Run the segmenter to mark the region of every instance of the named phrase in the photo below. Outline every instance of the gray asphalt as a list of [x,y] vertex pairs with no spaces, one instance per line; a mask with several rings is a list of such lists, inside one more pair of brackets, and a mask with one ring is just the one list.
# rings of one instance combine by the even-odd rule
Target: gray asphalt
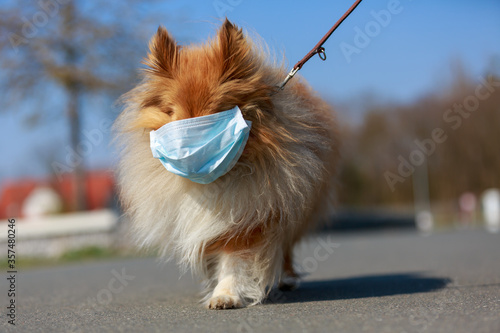
[[[3,314],[0,330],[6,332],[351,332],[500,332],[500,236],[478,230],[436,233],[426,236],[411,232],[383,234],[326,234],[312,238],[298,249],[299,265],[304,273],[308,273],[299,289],[293,292],[273,293],[265,304],[243,309],[222,311],[206,310],[198,302],[199,283],[188,273],[181,277],[175,263],[159,265],[155,258],[125,259],[52,268],[21,271],[17,276],[16,325],[14,330]],[[0,298],[4,314],[7,305],[6,276],[4,273]]]

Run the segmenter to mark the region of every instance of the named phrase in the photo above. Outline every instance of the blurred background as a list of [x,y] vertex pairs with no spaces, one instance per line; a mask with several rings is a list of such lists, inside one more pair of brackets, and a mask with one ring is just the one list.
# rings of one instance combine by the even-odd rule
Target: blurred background
[[[146,55],[148,41],[160,24],[165,26],[180,44],[200,43],[211,37],[226,16],[253,36],[260,36],[279,60],[285,56],[288,69],[304,56],[352,4],[351,0],[323,1],[274,1],[225,0],[203,1],[154,1],[0,0],[0,150],[3,154],[0,166],[0,243],[7,240],[7,219],[16,218],[21,248],[27,256],[72,257],[67,252],[83,249],[91,254],[126,249],[124,223],[116,196],[114,168],[118,159],[112,145],[111,125],[121,110],[115,100],[138,82],[141,58]],[[314,57],[300,72],[320,95],[335,107],[342,130],[343,144],[339,183],[339,210],[330,229],[341,231],[356,228],[382,229],[403,227],[428,232],[435,230],[485,227],[492,232],[498,231],[500,223],[500,34],[500,2],[496,0],[419,0],[365,0],[325,44],[327,61]]]

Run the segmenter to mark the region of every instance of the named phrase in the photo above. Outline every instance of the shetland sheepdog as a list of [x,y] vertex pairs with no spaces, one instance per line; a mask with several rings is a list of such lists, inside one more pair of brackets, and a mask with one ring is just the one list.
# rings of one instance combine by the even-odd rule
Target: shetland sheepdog
[[[213,38],[201,45],[179,45],[163,26],[151,39],[141,83],[122,97],[124,110],[115,122],[116,139],[120,147],[119,184],[123,207],[132,220],[133,233],[141,245],[158,247],[162,257],[175,257],[183,268],[190,269],[203,279],[206,294],[202,301],[208,309],[237,308],[260,303],[274,286],[292,290],[300,280],[293,266],[293,246],[313,227],[329,215],[335,195],[334,181],[338,159],[338,144],[336,119],[330,106],[315,94],[302,78],[293,78],[281,92],[276,87],[287,75],[284,65],[276,65],[262,45],[254,41],[241,29],[226,19]],[[149,132],[175,121],[214,114],[239,106],[244,119],[253,122],[242,156],[229,172],[209,184],[199,184],[168,171],[152,156]]]

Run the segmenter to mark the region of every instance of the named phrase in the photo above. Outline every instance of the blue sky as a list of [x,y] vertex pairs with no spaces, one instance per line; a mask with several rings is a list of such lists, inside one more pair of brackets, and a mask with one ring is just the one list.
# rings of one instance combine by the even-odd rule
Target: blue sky
[[[335,104],[342,105],[341,116],[348,121],[357,118],[362,106],[370,101],[409,103],[426,94],[438,92],[451,84],[453,79],[451,63],[460,61],[474,80],[485,74],[486,68],[494,68],[500,73],[500,1],[496,0],[433,0],[402,0],[398,1],[364,0],[355,11],[340,27],[325,44],[327,58],[325,62],[314,56],[300,72],[320,94]],[[230,20],[254,34],[259,35],[278,55],[285,54],[290,67],[304,56],[353,2],[349,0],[323,1],[279,1],[218,0],[214,1],[163,1],[160,9],[166,13],[165,17],[175,17],[175,20],[161,20],[147,28],[153,34],[159,24],[163,24],[181,42],[201,42],[213,35],[220,21],[219,15],[227,15]],[[37,128],[29,128],[23,125],[18,111],[13,108],[0,113],[0,151],[6,153],[0,166],[0,180],[31,175],[40,176],[47,173],[47,159],[64,157],[69,138],[64,117],[56,123]],[[107,100],[97,100],[88,104],[84,119],[84,129],[93,129],[102,118],[117,116],[106,113],[109,108]],[[89,168],[98,168],[112,165],[111,150],[105,143],[95,146],[86,163]],[[381,25],[372,13],[385,13],[394,11]],[[358,48],[357,52],[347,57],[340,47],[348,45]],[[361,44],[357,31],[370,35]],[[45,156],[49,146],[56,157]],[[105,142],[109,141],[109,134],[105,133]],[[40,156],[44,156],[45,162],[40,161]]]
[[[450,61],[454,59],[461,60],[472,75],[481,75],[494,54],[500,57],[500,2],[493,0],[463,1],[406,0],[396,1],[364,0],[326,43],[328,59],[325,63],[314,57],[300,72],[321,94],[342,99],[358,96],[360,92],[367,91],[396,101],[409,101],[450,80]],[[291,66],[308,52],[346,9],[352,4],[352,0],[324,1],[292,1],[282,2],[233,0],[237,5],[226,12],[229,18],[238,24],[257,33],[276,51],[284,51]],[[371,12],[387,11],[389,3],[398,4],[399,13],[392,14],[386,27],[380,27],[379,31],[358,54],[352,54],[349,63],[341,50],[342,43],[355,46],[356,26],[363,32],[367,26],[372,27],[376,21]],[[212,24],[215,4],[232,2],[226,1],[205,1],[195,6],[185,5],[184,10],[190,12],[190,22],[186,22],[186,27],[196,35],[195,41],[201,41],[213,33]],[[173,26],[171,31],[176,34]]]

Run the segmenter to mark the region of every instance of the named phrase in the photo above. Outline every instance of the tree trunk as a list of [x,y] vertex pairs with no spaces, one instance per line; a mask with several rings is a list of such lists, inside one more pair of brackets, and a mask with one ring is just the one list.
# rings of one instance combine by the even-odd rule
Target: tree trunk
[[74,156],[75,165],[73,170],[72,183],[73,194],[71,199],[72,205],[71,210],[76,211],[81,211],[86,209],[86,180],[84,160],[84,155],[80,148],[80,134],[81,130],[80,113],[80,101],[81,89],[78,83],[72,83],[67,86],[68,92],[68,116],[70,128],[70,135],[71,149]]

